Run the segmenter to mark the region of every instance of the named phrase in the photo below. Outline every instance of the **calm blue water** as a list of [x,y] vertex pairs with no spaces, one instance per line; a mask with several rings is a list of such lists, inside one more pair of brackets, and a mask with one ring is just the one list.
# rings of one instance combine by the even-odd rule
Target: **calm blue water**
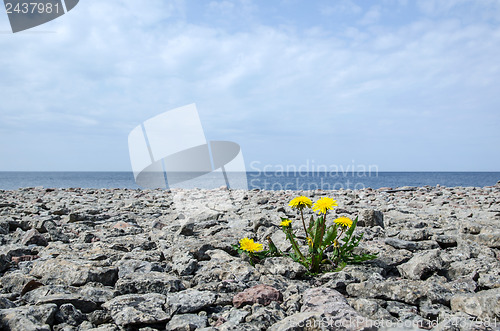
[[[274,172],[246,172],[248,189],[258,188],[268,190],[298,190],[323,189],[327,190],[336,189],[349,189],[390,187],[438,185],[450,187],[461,186],[474,186],[479,187],[495,185],[500,179],[500,172],[393,172],[333,174],[325,172],[296,172],[292,173]],[[93,188],[126,188],[137,189],[132,172],[0,172],[0,189],[7,190],[12,190],[24,187],[66,188],[72,187]],[[210,178],[208,177],[199,187],[210,187]],[[220,187],[219,182],[211,187]]]

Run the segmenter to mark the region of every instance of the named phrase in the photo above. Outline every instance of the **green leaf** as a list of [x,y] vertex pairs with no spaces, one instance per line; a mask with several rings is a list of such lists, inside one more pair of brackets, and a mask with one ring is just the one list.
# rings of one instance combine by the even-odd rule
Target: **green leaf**
[[336,225],[331,225],[327,230],[326,234],[323,241],[323,247],[327,247],[327,246],[331,245],[337,236],[337,225],[335,224]]
[[269,248],[269,256],[281,256],[282,254],[282,253],[275,245],[270,236],[267,236],[266,238],[268,242]]
[[340,262],[338,266],[338,267],[333,270],[334,272],[338,272],[345,268],[347,265],[347,263],[345,262]]
[[322,225],[323,217],[321,216],[316,219],[314,228],[314,232],[313,245],[314,248],[319,248],[322,240],[321,233],[322,229]]
[[350,228],[346,231],[344,239],[346,240],[343,240],[347,243],[351,238],[356,227],[358,221],[358,217],[356,217],[352,224]]
[[309,222],[308,229],[308,233],[312,233],[312,230],[315,224],[314,217],[311,215]]

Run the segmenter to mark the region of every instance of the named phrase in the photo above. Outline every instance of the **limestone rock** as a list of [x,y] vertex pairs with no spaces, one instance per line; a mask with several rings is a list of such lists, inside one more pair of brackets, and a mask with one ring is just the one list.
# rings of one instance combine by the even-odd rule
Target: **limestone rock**
[[171,313],[168,312],[167,297],[160,294],[154,293],[152,294],[130,294],[118,296],[103,304],[103,308],[107,309],[115,323],[120,326],[143,324],[153,324],[163,322],[165,322],[171,318]]
[[22,245],[28,245],[47,246],[48,244],[47,239],[35,229],[31,229],[24,235],[21,241]]
[[72,259],[64,259],[57,258],[53,259],[40,259],[35,261],[30,274],[35,277],[40,278],[43,283],[48,284],[63,284],[76,286],[80,286],[90,282],[98,282],[104,285],[109,285],[113,286],[117,280],[118,276],[118,270],[116,267],[104,266],[100,266],[98,262],[92,261]]
[[73,326],[77,326],[81,324],[86,318],[82,312],[74,307],[72,304],[68,303],[66,304],[62,304],[59,308],[55,316],[55,321],[56,319],[57,324],[65,323]]
[[168,331],[190,331],[203,328],[207,326],[207,317],[194,314],[180,314],[172,317],[172,318],[168,323],[165,330]]
[[383,228],[384,228],[384,222],[383,213],[379,211],[371,209],[366,209],[361,212],[361,213],[358,220],[358,225],[362,227],[370,227],[379,226]]
[[397,268],[403,277],[414,280],[425,279],[429,278],[433,273],[441,269],[443,266],[442,260],[440,258],[439,254],[439,250],[434,250],[421,253],[415,254],[409,261],[398,266]]
[[271,257],[265,259],[263,265],[264,270],[260,272],[264,274],[264,272],[276,275],[278,274],[290,279],[294,279],[303,277],[307,273],[307,269],[303,265],[299,263],[294,261],[287,257]]
[[464,312],[470,315],[475,316],[481,319],[496,319],[500,318],[500,288],[493,289],[467,294],[459,294],[452,297],[450,302],[452,310]]
[[324,315],[316,312],[301,312],[287,317],[280,321],[272,325],[269,329],[269,331],[307,331],[326,330],[326,328],[322,327]]
[[148,273],[132,273],[118,280],[114,287],[119,294],[130,294],[137,293],[141,294],[152,293],[158,293],[166,295],[170,292],[175,292],[186,289],[185,288],[180,279],[172,275],[165,273],[155,271]]
[[173,293],[168,296],[169,300],[169,304],[172,308],[172,310],[179,314],[190,313],[196,312],[202,309],[212,305],[215,303],[217,296],[216,294],[210,291],[201,291],[193,289],[189,289],[174,293]]
[[51,327],[54,322],[54,317],[57,310],[57,305],[53,304],[43,304],[45,305],[31,306],[26,306],[14,308],[0,310],[0,329],[10,331],[24,330],[29,331],[51,331]]
[[338,326],[347,330],[367,330],[374,329],[374,321],[364,317],[352,308],[342,294],[332,289],[321,287],[316,288],[312,288],[304,292],[303,297],[303,304],[301,310],[302,313],[315,313],[324,314],[326,317],[328,327],[333,328]]

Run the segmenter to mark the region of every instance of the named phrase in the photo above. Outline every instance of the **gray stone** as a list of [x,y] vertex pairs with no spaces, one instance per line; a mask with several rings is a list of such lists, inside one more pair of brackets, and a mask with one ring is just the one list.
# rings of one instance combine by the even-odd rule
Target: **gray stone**
[[345,268],[339,272],[327,273],[322,276],[321,279],[322,282],[327,281],[322,286],[336,290],[343,294],[346,294],[346,287],[348,284],[355,283],[360,281],[360,279],[356,277],[356,275],[361,276],[362,280],[367,280],[371,276],[373,276],[373,273],[368,274],[364,274],[358,273],[356,269],[353,270],[351,266]]
[[453,311],[458,311],[463,312],[481,319],[490,319],[500,318],[500,288],[493,289],[477,292],[478,293],[460,294],[454,295],[451,299],[450,303]]
[[31,229],[24,235],[21,241],[22,245],[31,245],[33,244],[39,246],[47,246],[48,244],[47,239],[35,229]]
[[0,235],[5,235],[9,233],[9,223],[7,221],[1,220],[0,221]]
[[365,317],[375,320],[386,320],[390,321],[395,320],[393,316],[384,308],[379,304],[379,300],[359,298],[360,299],[351,299],[349,302],[352,307],[358,312]]
[[70,238],[68,234],[64,233],[63,232],[63,227],[59,225],[57,225],[54,221],[50,220],[48,220],[43,222],[43,227],[47,232],[50,236],[51,241],[61,241],[65,243],[69,243],[70,242]]
[[225,324],[227,323],[233,325],[237,325],[243,322],[244,322],[246,317],[252,313],[249,310],[239,309],[233,307],[228,311],[224,312],[218,319],[217,323],[215,324]]
[[0,273],[6,270],[10,267],[10,262],[5,254],[0,254]]
[[445,271],[446,277],[451,280],[455,280],[465,276],[472,278],[476,278],[479,272],[485,273],[489,273],[494,270],[500,268],[500,264],[497,259],[491,258],[486,259],[470,259],[463,261],[456,261],[449,264]]
[[386,244],[398,249],[405,249],[410,251],[414,251],[417,250],[417,243],[412,241],[408,241],[395,238],[388,238],[384,240]]
[[362,248],[364,252],[372,254],[378,254],[377,258],[369,262],[371,266],[372,265],[381,268],[386,272],[392,271],[394,269],[399,265],[408,261],[413,255],[411,252],[405,249],[397,249],[389,245],[376,241],[372,242],[367,242],[363,244]]
[[63,285],[47,285],[35,289],[26,293],[23,298],[27,303],[38,305],[51,303],[59,305],[70,303],[83,312],[86,313],[93,311],[103,302],[112,298],[113,294],[111,290],[103,288],[101,289],[88,286],[81,288]]
[[452,315],[444,318],[445,319],[440,319],[439,323],[436,327],[431,330],[436,331],[468,331],[472,330],[477,331],[489,331],[491,330],[498,331],[498,328],[492,329],[490,323],[490,327],[486,327],[482,322],[472,320],[470,316],[456,315]]
[[439,244],[433,240],[411,241],[403,240],[395,238],[388,238],[384,240],[386,244],[399,249],[404,249],[413,252],[421,250],[428,250],[433,249],[440,248]]
[[397,317],[401,320],[406,320],[410,319],[416,315],[417,315],[418,311],[418,307],[400,302],[396,301],[388,301],[387,303],[386,310],[392,315]]
[[149,273],[131,273],[124,277],[119,279],[115,285],[115,289],[120,295],[137,293],[141,294],[150,293],[155,293],[166,294],[170,292],[175,292],[186,289],[185,288],[180,279],[172,275],[160,272],[151,272]]
[[[490,299],[484,299],[485,291],[499,288],[500,254],[497,247],[500,192],[499,187],[468,188],[423,187],[411,191],[353,190],[294,192],[280,191],[198,190],[54,189],[35,188],[1,192],[0,200],[17,202],[15,206],[0,209],[0,309],[7,310],[55,304],[60,307],[56,323],[46,324],[53,331],[81,331],[89,329],[150,331],[164,328],[169,321],[205,317],[212,327],[197,328],[209,330],[264,330],[304,314],[311,314],[325,323],[310,328],[335,329],[329,324],[345,316],[316,312],[302,313],[306,290],[312,287],[332,289],[349,295],[349,304],[368,319],[406,322],[428,328],[431,320],[445,321],[441,330],[453,330],[449,321],[463,321],[494,306]],[[286,206],[295,195],[318,197],[333,194],[341,208],[347,208],[350,215],[360,214],[360,226],[356,231],[365,235],[355,252],[378,253],[377,259],[357,265],[349,265],[340,272],[312,276],[304,272],[304,268],[287,257],[265,259],[253,267],[245,256],[237,255],[232,246],[245,236],[265,244],[268,234],[283,252],[291,246],[279,226],[279,216],[295,218],[298,214]],[[259,284],[271,286],[283,294],[283,302],[273,301],[266,306],[256,303],[237,309],[232,305],[233,295]],[[137,297],[114,311],[115,319],[121,310],[131,320],[118,327],[113,321],[111,311],[101,306],[124,293]],[[50,242],[47,246],[21,245],[23,238],[30,229],[35,229]],[[153,302],[145,307],[139,297],[153,295],[163,295],[160,305]],[[189,293],[181,285],[194,290],[193,302],[177,293]],[[81,320],[60,316],[79,312],[89,320]],[[378,223],[375,209],[382,211],[384,230]],[[282,329],[306,329],[290,323]],[[192,310],[199,315],[182,314],[179,310]],[[166,319],[153,317],[159,313],[167,315]],[[433,255],[438,248],[440,263]],[[258,205],[259,199],[268,199],[267,203]],[[34,327],[46,328],[37,320]],[[485,323],[473,328],[485,330]],[[187,320],[183,328],[193,328]],[[69,213],[74,222],[66,223]],[[306,218],[313,213],[306,209]],[[305,252],[307,246],[300,240]],[[452,311],[450,306],[461,310]]]
[[88,314],[87,317],[90,322],[94,325],[101,325],[112,321],[111,315],[110,315],[108,311],[104,310],[94,310],[94,311]]
[[302,314],[307,312],[323,314],[326,316],[328,323],[326,324],[330,327],[335,327],[340,326],[347,330],[367,330],[371,329],[375,322],[362,316],[350,306],[342,294],[332,289],[322,287],[307,289],[303,295],[303,303],[301,309]]
[[422,303],[419,308],[420,314],[423,318],[434,321],[440,318],[440,315],[444,313],[450,313],[451,311],[449,307],[441,304],[431,304],[427,302]]
[[121,326],[141,324],[152,324],[165,322],[171,318],[171,314],[168,312],[167,301],[167,297],[163,295],[155,293],[150,294],[129,294],[116,297],[109,301],[104,303],[102,307],[108,310],[112,318],[117,325]]
[[16,306],[12,301],[4,297],[0,297],[0,309],[4,309],[15,308]]
[[172,268],[178,275],[183,276],[192,275],[195,273],[199,266],[198,261],[189,255],[180,253],[182,254],[174,256],[172,260]]
[[285,252],[292,247],[290,243],[286,238],[286,234],[282,231],[274,231],[271,235],[271,239],[279,250]]
[[253,305],[251,314],[245,318],[246,323],[249,324],[254,325],[262,330],[263,329],[268,329],[272,325],[286,317],[284,310],[280,306],[278,302],[275,301],[267,306],[263,306],[259,304]]
[[428,287],[424,281],[398,280],[389,279],[381,282],[372,282],[368,281],[347,285],[346,290],[349,295],[354,297],[369,298],[373,298],[405,302],[409,304],[416,304],[421,300],[427,297],[427,293]]
[[135,259],[122,259],[115,264],[118,268],[118,278],[122,278],[132,273],[149,273],[154,271],[163,272],[163,268],[158,263],[146,261]]
[[399,232],[398,237],[399,239],[407,241],[420,241],[429,239],[429,233],[427,229],[423,228],[424,229],[419,229],[403,230]]
[[190,331],[206,327],[208,323],[208,320],[206,316],[201,316],[194,314],[181,314],[177,315],[174,315],[167,325],[165,331]]
[[188,313],[193,313],[203,309],[212,305],[215,303],[217,296],[216,294],[210,291],[200,291],[193,289],[189,289],[170,294],[168,298],[170,307],[174,311],[179,314]]
[[2,290],[6,293],[11,293],[15,295],[20,295],[26,284],[37,279],[24,273],[20,271],[16,271],[14,272],[9,272],[5,274],[2,278],[1,282],[2,286]]
[[77,309],[72,304],[68,303],[66,304],[62,304],[59,308],[55,316],[55,320],[57,324],[64,323],[74,326],[78,326],[87,318],[83,315],[81,311]]
[[407,262],[397,267],[397,268],[402,276],[408,279],[416,280],[429,278],[433,273],[443,268],[443,263],[439,255],[439,250],[434,250],[416,254]]
[[200,267],[193,278],[193,282],[200,284],[218,281],[233,280],[239,282],[245,282],[258,281],[261,276],[260,272],[255,268],[251,266],[248,262],[244,261],[240,258],[236,258],[221,250],[210,250],[206,252],[210,259],[209,261],[200,261]]
[[[265,259],[263,265],[263,270],[261,270],[261,273],[268,273],[276,275],[281,275],[287,278],[292,279],[301,278],[307,273],[307,269],[303,265],[299,263],[294,261],[288,257],[271,257]],[[259,269],[262,266],[258,265]]]
[[383,213],[379,211],[371,209],[364,209],[360,214],[360,216],[357,224],[362,227],[370,227],[379,226],[383,228],[384,228],[384,222]]
[[476,234],[476,231],[468,231],[462,230],[465,232],[469,232],[462,235],[463,238],[469,240],[474,241],[482,245],[492,248],[500,248],[500,232],[497,227],[493,226],[480,226],[480,232]]
[[438,243],[441,248],[445,248],[456,247],[457,245],[457,236],[453,235],[439,235],[435,237],[435,241]]
[[274,324],[269,328],[269,331],[307,331],[326,330],[326,326],[323,322],[324,315],[316,312],[305,312],[303,313],[297,313],[293,315],[289,316]]
[[[91,328],[85,331],[119,331],[119,327],[118,327],[114,324],[104,324],[95,328]],[[84,328],[82,331],[85,330]]]
[[10,330],[15,331],[19,330],[28,331],[51,331],[51,327],[54,322],[54,317],[58,307],[54,304],[43,304],[45,305],[27,306],[0,310],[0,330]]
[[487,289],[500,288],[500,274],[491,272],[492,273],[479,273],[478,285],[482,287]]
[[76,286],[80,286],[90,282],[98,282],[106,285],[113,286],[118,278],[118,270],[116,267],[100,266],[98,261],[92,261],[73,259],[64,259],[57,258],[53,259],[41,259],[37,260],[33,263],[33,267],[30,274],[41,279],[41,282],[48,284],[63,284]]

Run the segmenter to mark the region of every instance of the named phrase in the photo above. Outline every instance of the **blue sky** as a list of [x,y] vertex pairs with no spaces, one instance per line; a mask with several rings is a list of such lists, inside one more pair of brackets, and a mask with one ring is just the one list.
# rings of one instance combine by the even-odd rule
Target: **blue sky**
[[12,34],[5,11],[0,12],[0,171],[127,171],[131,169],[127,144],[128,133],[140,123],[164,111],[196,102],[207,140],[231,140],[240,144],[247,165],[300,165],[313,162],[317,165],[376,165],[380,171],[500,171],[500,2],[496,0],[346,1],[252,1],[82,0],[71,12],[51,22],[24,32]]

